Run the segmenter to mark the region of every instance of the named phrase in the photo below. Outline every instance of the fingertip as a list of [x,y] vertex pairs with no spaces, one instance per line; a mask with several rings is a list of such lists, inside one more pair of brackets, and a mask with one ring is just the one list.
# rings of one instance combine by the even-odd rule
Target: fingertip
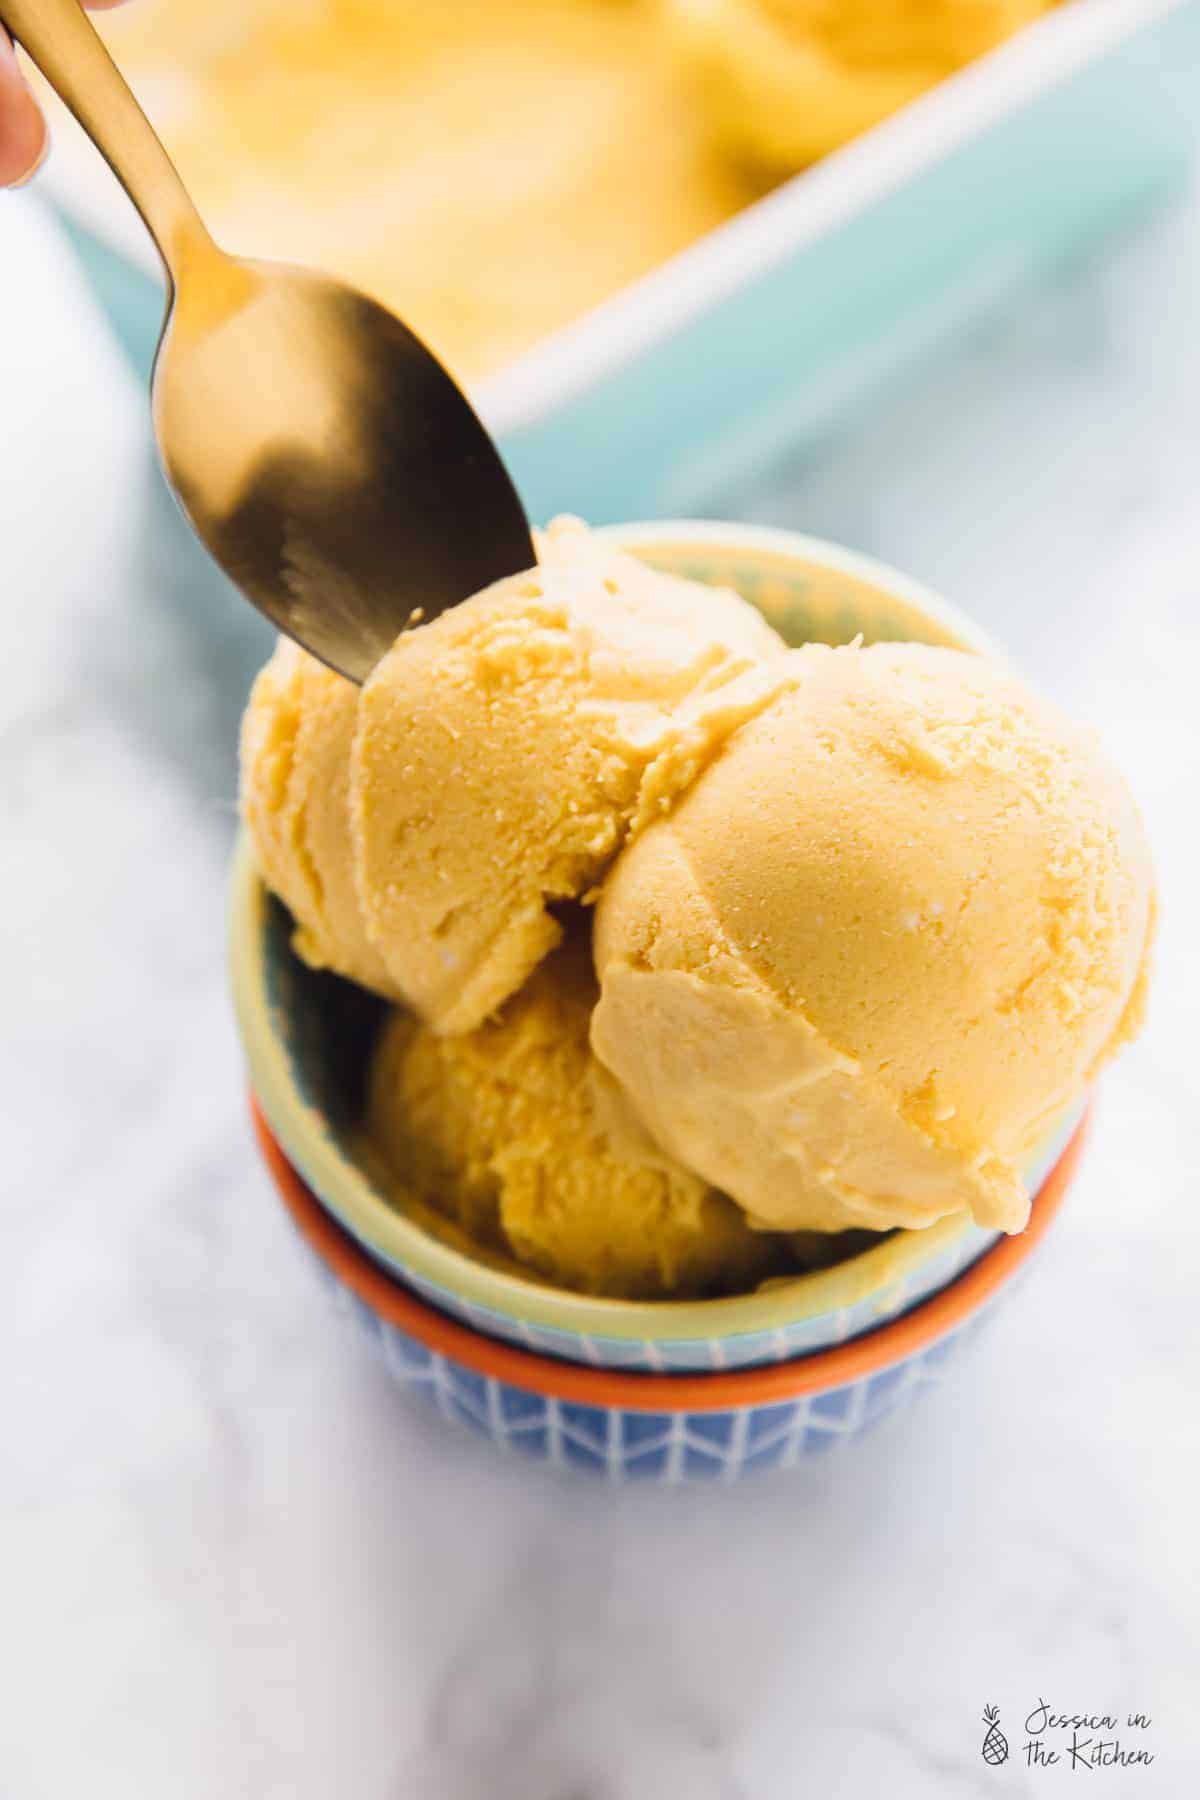
[[0,186],[16,186],[31,178],[43,161],[48,149],[48,134],[44,118],[18,67],[12,46],[5,34],[0,30]]
[[20,110],[19,117],[7,110],[0,122],[0,187],[19,188],[32,179],[44,164],[49,151],[49,136],[43,115],[31,98]]

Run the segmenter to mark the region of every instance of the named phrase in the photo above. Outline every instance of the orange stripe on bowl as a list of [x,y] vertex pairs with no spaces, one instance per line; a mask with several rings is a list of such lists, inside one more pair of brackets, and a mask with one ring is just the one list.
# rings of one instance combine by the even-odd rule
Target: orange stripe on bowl
[[293,1222],[322,1262],[377,1315],[427,1347],[480,1374],[541,1395],[595,1406],[650,1411],[720,1410],[779,1402],[840,1387],[897,1364],[948,1334],[982,1306],[1023,1265],[1056,1217],[1078,1165],[1091,1116],[1090,1107],[1034,1200],[1029,1223],[1020,1235],[1005,1238],[947,1287],[901,1317],[863,1337],[790,1361],[754,1369],[682,1375],[660,1375],[577,1366],[493,1339],[436,1311],[379,1268],[322,1207],[287,1159],[251,1095],[252,1117],[260,1148]]

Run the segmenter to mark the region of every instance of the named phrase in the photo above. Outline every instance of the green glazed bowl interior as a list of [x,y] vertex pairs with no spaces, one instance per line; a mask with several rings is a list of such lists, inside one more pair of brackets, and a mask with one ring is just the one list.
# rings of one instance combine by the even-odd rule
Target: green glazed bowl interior
[[[238,1021],[255,1096],[289,1158],[330,1211],[366,1248],[390,1266],[463,1302],[526,1324],[587,1336],[654,1342],[767,1333],[853,1305],[892,1287],[971,1232],[983,1237],[964,1213],[920,1231],[898,1231],[832,1268],[775,1282],[756,1292],[713,1300],[634,1302],[588,1297],[488,1265],[435,1236],[391,1204],[356,1157],[354,1140],[362,1109],[370,1048],[386,1010],[383,1002],[334,976],[309,969],[290,951],[290,918],[261,882],[244,834],[234,869],[230,938],[231,977]],[[820,541],[781,531],[713,523],[658,523],[612,528],[604,534],[657,567],[708,583],[733,587],[753,602],[790,643],[911,640],[996,655],[985,635],[920,586],[874,562]]]

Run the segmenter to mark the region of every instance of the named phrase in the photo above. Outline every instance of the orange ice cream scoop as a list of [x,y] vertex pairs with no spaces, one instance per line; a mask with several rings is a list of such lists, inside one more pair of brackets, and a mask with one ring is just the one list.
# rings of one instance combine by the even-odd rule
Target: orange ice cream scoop
[[1019,1162],[1138,1021],[1152,918],[1152,873],[1141,821],[1127,790],[1094,743],[995,661],[947,650],[887,644],[792,652],[793,682],[735,736],[672,813],[626,850],[606,884],[594,927],[600,993],[591,1040],[638,1121],[660,1146],[736,1199],[759,1225],[776,1229],[919,1226],[967,1206],[980,1224],[1018,1231],[1028,1215]]
[[366,1127],[401,1206],[414,1196],[464,1229],[470,1242],[572,1290],[627,1298],[696,1297],[741,1290],[789,1267],[794,1253],[787,1240],[753,1230],[740,1208],[662,1153],[643,1154],[609,1131],[602,1084],[588,1045],[588,1024],[596,993],[586,936],[578,934],[548,958],[496,1018],[465,1034],[447,1038],[400,1011],[386,1025],[373,1064]]
[[732,593],[661,575],[568,524],[543,540],[540,567],[493,586],[424,627],[401,636],[362,690],[350,772],[353,854],[367,931],[398,991],[440,1032],[468,1031],[511,997],[561,936],[555,904],[593,897],[620,848],[685,790],[728,735],[768,701],[788,660],[782,642],[752,607]]
[[753,608],[734,593],[659,574],[593,537],[572,520],[541,535],[539,567],[491,587],[433,622],[402,634],[361,691],[289,643],[282,642],[253,689],[242,733],[242,807],[266,881],[295,914],[299,954],[392,998],[403,998],[440,1032],[469,1031],[514,993],[561,937],[555,906],[593,897],[621,846],[670,808],[728,736],[772,698],[789,663],[784,643]]

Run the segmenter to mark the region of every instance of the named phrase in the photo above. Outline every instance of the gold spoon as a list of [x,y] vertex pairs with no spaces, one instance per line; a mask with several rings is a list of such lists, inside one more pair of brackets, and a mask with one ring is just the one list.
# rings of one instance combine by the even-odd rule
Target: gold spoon
[[355,682],[362,681],[407,623],[432,618],[492,581],[534,565],[535,555],[523,509],[494,444],[458,386],[426,347],[385,308],[348,286],[306,270],[231,257],[214,244],[161,144],[77,0],[0,0],[0,17],[94,142],[131,198],[159,249],[168,279],[168,305],[152,378],[152,407],[159,449],[169,482],[199,538],[244,594],[282,630]]

